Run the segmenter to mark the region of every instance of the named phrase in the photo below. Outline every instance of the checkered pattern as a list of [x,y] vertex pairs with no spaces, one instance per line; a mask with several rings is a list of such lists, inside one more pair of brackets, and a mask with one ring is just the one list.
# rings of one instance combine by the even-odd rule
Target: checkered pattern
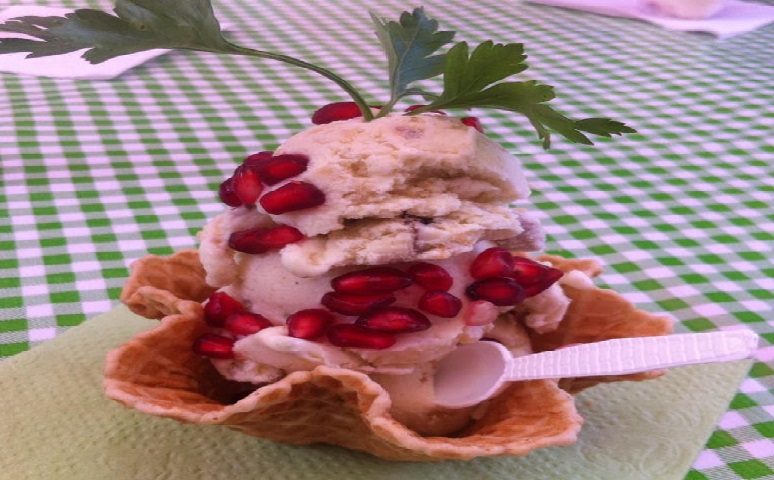
[[[774,25],[721,42],[706,35],[671,32],[649,24],[514,2],[423,1],[428,13],[473,44],[487,39],[526,43],[531,69],[526,73],[557,87],[556,107],[570,116],[610,116],[635,126],[640,133],[586,148],[557,140],[551,152],[543,153],[528,126],[516,117],[496,112],[477,112],[491,136],[522,157],[535,192],[532,202],[542,216],[554,254],[597,257],[608,266],[600,281],[646,309],[671,313],[678,321],[678,332],[747,327],[763,336],[759,357],[687,479],[774,478],[774,328],[770,317],[774,287],[774,266],[770,260],[774,234],[774,151],[772,110]],[[285,137],[309,125],[310,112],[318,105],[345,98],[335,85],[291,67],[253,59],[176,51],[139,67],[112,81],[70,81],[0,75],[0,357],[18,354],[115,305],[130,262],[149,253],[164,254],[195,245],[195,232],[221,209],[214,191],[221,179],[248,153],[276,147]],[[378,102],[386,98],[381,52],[370,31],[366,6],[391,19],[407,6],[402,1],[330,2],[224,0],[215,4],[220,17],[231,24],[235,42],[300,57],[336,70]],[[110,8],[109,4],[92,1],[19,0],[15,4]]]

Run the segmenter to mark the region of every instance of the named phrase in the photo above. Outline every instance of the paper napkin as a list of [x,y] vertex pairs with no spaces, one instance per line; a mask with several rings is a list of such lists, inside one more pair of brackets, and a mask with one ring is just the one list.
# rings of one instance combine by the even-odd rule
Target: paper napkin
[[[27,52],[0,55],[0,72],[6,72],[24,75],[60,78],[99,80],[113,79],[128,70],[169,51],[164,49],[155,49],[117,57],[95,65],[88,62],[80,57],[85,50],[81,50],[62,55],[28,59]],[[12,6],[0,12],[0,24],[15,17],[30,16],[61,16],[74,10],[71,9],[55,8],[39,6]],[[9,33],[0,32],[0,37],[13,35]]]
[[273,479],[356,480],[397,480],[421,478],[427,480],[499,479],[516,478],[523,480],[567,479],[582,480],[682,480],[750,367],[749,361],[693,366],[670,371],[667,375],[654,381],[605,384],[588,390],[577,396],[578,409],[586,421],[577,444],[565,447],[552,447],[534,452],[525,457],[506,457],[432,463],[391,462],[333,446],[289,446],[247,436],[223,427],[183,424],[129,410],[103,396],[102,375],[105,353],[156,323],[139,317],[122,307],[118,307],[30,350],[0,362],[0,477],[18,480],[60,480],[65,479],[114,480],[147,479],[186,480],[207,478],[236,480]]
[[526,0],[531,3],[587,11],[608,16],[631,18],[649,22],[671,30],[704,32],[712,34],[720,38],[725,38],[751,31],[774,21],[774,6],[748,3],[737,0],[728,0],[718,12],[707,18],[699,20],[689,20],[670,17],[649,6],[646,0]]

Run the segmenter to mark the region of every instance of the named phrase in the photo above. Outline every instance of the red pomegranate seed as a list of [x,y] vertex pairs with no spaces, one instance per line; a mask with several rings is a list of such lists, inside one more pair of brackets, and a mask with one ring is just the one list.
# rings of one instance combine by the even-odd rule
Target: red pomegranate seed
[[513,271],[514,263],[513,255],[507,250],[503,248],[494,247],[483,251],[473,261],[470,266],[470,272],[474,279],[481,279],[493,277],[508,276]]
[[462,307],[462,303],[460,299],[453,295],[445,291],[428,291],[418,300],[418,308],[423,311],[430,314],[446,318],[453,318],[458,315]]
[[324,106],[315,111],[312,117],[312,123],[316,125],[327,124],[336,121],[346,120],[362,116],[360,109],[355,102],[335,102]]
[[522,285],[527,285],[541,282],[550,267],[546,266],[528,258],[515,256],[513,259],[514,261],[514,266],[513,270],[509,276],[514,279]]
[[368,294],[392,292],[408,287],[412,284],[411,278],[405,273],[397,269],[390,267],[374,267],[351,272],[337,277],[331,281],[331,285],[335,291],[340,292],[359,294]]
[[233,177],[230,177],[224,181],[220,184],[218,192],[220,200],[225,204],[232,207],[238,207],[243,204],[237,195],[234,189],[234,181]]
[[332,313],[323,309],[308,309],[301,310],[291,315],[287,318],[288,333],[292,337],[304,339],[314,339],[323,335],[328,327],[334,322],[334,317]]
[[255,166],[262,181],[267,185],[273,185],[287,179],[298,175],[306,170],[310,159],[307,156],[298,154],[282,154],[263,160]]
[[263,188],[260,177],[253,167],[240,166],[236,170],[233,177],[233,189],[236,196],[242,204],[249,205],[253,205],[259,197]]
[[390,333],[394,334],[415,332],[425,330],[431,327],[431,322],[425,315],[418,311],[413,309],[401,307],[385,307],[367,312],[356,320],[355,324],[369,330],[384,333]]
[[325,194],[318,188],[312,184],[300,181],[291,181],[274,190],[267,193],[260,198],[260,204],[268,213],[276,215],[299,210],[310,208],[321,205],[325,202]]
[[297,242],[306,238],[299,230],[293,227],[285,225],[281,225],[273,228],[262,228],[258,227],[247,230],[232,233],[229,237],[228,243],[229,247],[240,252],[251,254],[257,254],[272,250],[280,249],[289,244]]
[[240,302],[224,292],[214,292],[208,299],[204,306],[205,322],[211,326],[222,327],[226,319],[233,314],[244,312],[245,308]]
[[243,165],[253,167],[259,166],[264,162],[272,158],[275,152],[269,151],[262,151],[257,153],[250,155],[243,160]]
[[210,358],[225,359],[229,359],[234,357],[233,348],[235,341],[230,338],[210,333],[207,333],[197,338],[193,344],[193,350],[196,354]]
[[227,317],[224,323],[224,328],[234,334],[244,336],[251,335],[265,328],[273,326],[273,323],[261,315],[259,314],[247,312],[233,314]]
[[485,133],[484,132],[482,125],[477,117],[463,117],[465,118],[461,118],[461,122],[465,125],[469,126],[474,128],[481,133]]
[[330,327],[327,331],[327,336],[331,344],[341,347],[372,349],[385,349],[390,347],[395,344],[396,338],[392,335],[385,333],[376,332],[353,324],[337,324]]
[[515,280],[505,277],[493,277],[477,281],[470,285],[466,290],[467,295],[474,300],[485,300],[497,306],[509,306],[519,304],[525,297],[524,289]]
[[530,284],[524,286],[525,297],[531,297],[540,293],[546,290],[563,276],[563,272],[557,269],[546,267],[547,269],[542,279],[537,283]]
[[389,293],[380,293],[369,295],[360,295],[341,292],[328,292],[321,298],[321,304],[332,311],[345,315],[360,315],[374,308],[386,306],[396,301],[395,296]]
[[435,264],[424,262],[420,262],[412,265],[408,268],[408,273],[414,282],[427,290],[439,290],[446,291],[453,285],[453,277],[442,267]]

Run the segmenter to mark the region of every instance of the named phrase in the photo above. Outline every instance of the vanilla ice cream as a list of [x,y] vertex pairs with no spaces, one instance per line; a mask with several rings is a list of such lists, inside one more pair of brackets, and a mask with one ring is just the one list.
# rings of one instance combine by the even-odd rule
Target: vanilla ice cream
[[[302,171],[260,190],[266,196],[291,182],[313,185],[322,192],[313,206],[289,212],[269,213],[261,201],[228,209],[208,223],[200,235],[200,257],[207,274],[207,282],[239,302],[246,311],[263,316],[274,325],[247,335],[234,335],[220,324],[213,331],[233,338],[233,358],[212,360],[226,378],[260,384],[273,381],[289,373],[323,365],[366,372],[394,395],[393,416],[422,434],[443,435],[460,428],[478,413],[476,409],[452,411],[434,406],[431,380],[434,363],[461,344],[488,338],[504,343],[516,355],[531,353],[527,327],[541,333],[555,329],[570,304],[554,278],[530,294],[500,301],[501,289],[524,279],[507,277],[513,265],[504,273],[486,273],[502,261],[511,262],[511,254],[504,250],[534,251],[543,247],[543,235],[538,222],[526,212],[508,205],[530,195],[519,161],[486,136],[451,116],[427,114],[414,116],[389,116],[368,122],[356,119],[315,126],[288,139],[273,155],[290,155],[305,159]],[[378,331],[392,342],[387,348],[348,346],[323,337],[305,338],[293,334],[287,319],[296,312],[325,308],[332,310],[335,324],[365,324],[366,312],[385,312],[390,308],[417,313],[423,324],[413,329]],[[373,266],[388,266],[409,283],[385,292],[337,291],[337,279],[362,272]],[[239,252],[231,241],[235,232],[291,226],[296,236],[286,244],[257,253]],[[326,303],[326,294],[364,298],[374,295],[390,299],[355,314]],[[418,261],[449,276],[448,285],[437,288],[407,278]],[[525,275],[541,275],[551,268],[527,260]],[[397,400],[410,390],[414,395],[410,403]],[[498,251],[504,258],[481,259]]]
[[[525,232],[519,212],[507,204],[527,197],[530,193],[519,162],[495,142],[457,119],[440,115],[423,115],[414,117],[391,116],[367,122],[357,119],[312,127],[288,139],[274,154],[290,153],[309,156],[308,169],[293,179],[324,186],[325,203],[309,211],[305,210],[270,216],[272,221],[298,228],[308,239],[283,248],[280,253],[284,267],[300,276],[319,275],[336,266],[385,264],[393,262],[448,258],[456,254],[471,251],[476,243],[483,240],[498,241],[512,240]],[[523,251],[540,249],[541,237],[523,236]],[[241,214],[219,222],[242,222]],[[230,225],[219,225],[220,230],[232,230]],[[205,239],[218,232],[205,232]]]

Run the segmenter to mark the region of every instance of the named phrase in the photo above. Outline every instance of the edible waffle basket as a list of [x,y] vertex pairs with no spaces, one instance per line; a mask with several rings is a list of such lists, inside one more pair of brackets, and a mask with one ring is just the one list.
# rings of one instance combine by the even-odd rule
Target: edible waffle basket
[[[189,423],[225,426],[256,437],[289,444],[327,443],[363,451],[385,459],[405,461],[438,461],[448,459],[468,459],[484,456],[522,456],[540,448],[574,443],[583,422],[575,407],[573,394],[601,382],[651,379],[662,372],[651,372],[621,376],[515,382],[490,402],[482,417],[450,437],[423,437],[392,418],[389,412],[391,401],[386,391],[366,375],[352,370],[320,366],[311,371],[294,372],[276,382],[257,388],[225,380],[208,361],[192,352],[192,341],[206,331],[202,303],[214,290],[205,283],[205,273],[195,250],[185,250],[166,258],[150,256],[136,262],[120,299],[134,312],[142,316],[162,320],[158,326],[136,336],[107,356],[104,384],[106,395],[132,409]],[[639,310],[615,292],[596,288],[578,288],[562,285],[572,303],[557,331],[530,336],[534,351],[552,350],[564,345],[627,337],[664,335],[671,332],[671,320]],[[573,260],[552,256],[538,257],[563,271],[580,270],[594,277],[601,270],[593,260]]]

